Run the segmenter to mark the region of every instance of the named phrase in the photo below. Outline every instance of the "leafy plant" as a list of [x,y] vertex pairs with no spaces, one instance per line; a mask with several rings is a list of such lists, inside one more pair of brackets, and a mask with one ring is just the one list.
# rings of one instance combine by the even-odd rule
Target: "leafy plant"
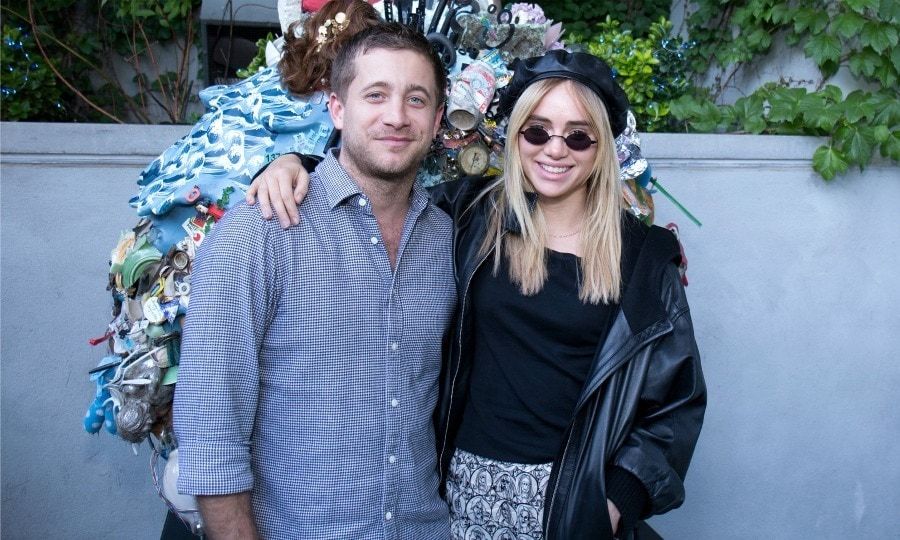
[[605,60],[616,71],[616,77],[628,96],[633,111],[642,131],[658,131],[670,126],[670,102],[684,94],[690,89],[687,55],[688,46],[679,38],[670,38],[671,23],[663,17],[649,26],[645,37],[635,37],[631,30],[623,29],[621,23],[608,17],[604,21],[596,24],[591,36],[585,39],[577,35],[570,36],[568,43],[582,45],[588,52]]
[[265,37],[256,41],[257,51],[256,55],[247,67],[236,71],[236,75],[241,78],[247,78],[255,74],[261,69],[266,67],[266,48],[269,41],[273,41],[275,39],[272,33],[270,31]]
[[[186,120],[187,106],[191,99],[190,57],[194,52],[194,44],[197,33],[196,16],[201,0],[13,0],[2,6],[4,15],[32,36],[39,65],[44,65],[55,77],[55,84],[45,83],[47,87],[58,87],[64,112],[74,119],[151,122],[160,116],[171,123]],[[44,120],[55,119],[40,107],[30,107],[26,119]],[[174,65],[163,65],[159,53],[165,48],[176,50]],[[133,86],[122,83],[127,77],[122,70],[131,70]],[[33,95],[31,101],[42,99],[39,95]]]
[[559,0],[540,3],[546,16],[551,19],[558,21],[563,21],[568,32],[587,36],[591,38],[590,34],[597,23],[601,23],[608,19],[620,21],[623,30],[628,30],[639,36],[643,36],[654,22],[669,16],[671,5],[671,0],[626,0],[622,1],[600,0]]
[[[672,104],[672,112],[687,128],[699,131],[732,131],[817,135],[829,138],[813,155],[813,168],[828,180],[856,165],[862,171],[876,154],[895,161],[900,160],[900,109],[897,85],[900,72],[900,3],[892,0],[820,0],[798,3],[781,0],[745,0],[741,1],[691,0],[690,6],[693,11],[688,20],[691,38],[697,45],[691,50],[691,64],[696,73],[714,72],[713,85],[680,98]],[[811,88],[801,87],[794,81],[769,82],[731,105],[719,104],[721,96],[742,69],[771,50],[774,37],[782,35],[788,45],[798,46],[818,66],[821,76]],[[826,83],[841,67],[846,67],[864,89],[844,94],[838,87]]]
[[43,61],[35,45],[32,37],[25,27],[2,24],[2,44],[0,44],[0,60],[3,76],[0,88],[0,116],[5,121],[23,120],[36,116],[40,116],[49,119],[61,119],[65,117],[65,110],[61,100],[61,92],[55,85],[55,76]]

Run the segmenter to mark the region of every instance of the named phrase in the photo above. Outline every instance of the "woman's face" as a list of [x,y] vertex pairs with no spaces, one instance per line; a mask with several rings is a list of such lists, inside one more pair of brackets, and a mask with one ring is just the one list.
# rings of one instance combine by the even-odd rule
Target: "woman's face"
[[525,135],[519,134],[520,158],[524,173],[540,197],[542,203],[570,203],[583,204],[586,197],[586,180],[591,172],[597,151],[597,144],[590,144],[585,150],[574,150],[567,145],[563,137],[583,138],[584,134],[592,141],[597,141],[597,135],[590,126],[587,115],[579,103],[572,89],[572,82],[567,81],[554,87],[543,97],[524,124],[522,130],[533,128],[543,129],[551,137],[545,144],[535,144],[528,141]]

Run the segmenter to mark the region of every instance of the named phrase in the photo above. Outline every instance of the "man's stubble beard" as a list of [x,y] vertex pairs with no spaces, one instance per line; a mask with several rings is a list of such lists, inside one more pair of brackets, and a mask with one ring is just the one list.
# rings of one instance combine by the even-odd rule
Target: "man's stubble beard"
[[357,145],[355,140],[344,140],[341,150],[352,163],[358,174],[381,181],[393,183],[400,183],[413,180],[428,151],[428,146],[421,148],[406,162],[398,163],[392,167],[381,162],[376,155],[366,150],[365,145]]

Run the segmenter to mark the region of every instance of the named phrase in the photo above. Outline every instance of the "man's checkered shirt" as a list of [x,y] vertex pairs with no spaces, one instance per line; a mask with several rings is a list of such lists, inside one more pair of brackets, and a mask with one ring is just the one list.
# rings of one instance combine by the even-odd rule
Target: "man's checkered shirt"
[[275,220],[263,221],[257,208],[241,205],[230,210],[201,245],[193,271],[190,307],[185,325],[174,411],[180,466],[179,491],[199,495],[231,494],[251,490],[256,525],[264,538],[343,539],[446,539],[449,534],[447,505],[439,498],[432,413],[436,403],[442,340],[456,304],[451,257],[451,221],[417,185],[413,191],[397,257],[396,271],[392,271],[370,203],[330,153],[311,176],[309,195],[301,206],[301,225],[283,231]]

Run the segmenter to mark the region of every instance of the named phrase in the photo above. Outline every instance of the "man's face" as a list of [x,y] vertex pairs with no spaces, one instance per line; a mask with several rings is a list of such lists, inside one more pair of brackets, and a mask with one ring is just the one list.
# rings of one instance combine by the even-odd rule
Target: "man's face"
[[349,86],[344,100],[332,93],[329,100],[329,108],[336,128],[342,130],[342,142],[340,161],[352,176],[359,175],[389,181],[412,180],[438,130],[443,104],[443,96],[436,95],[436,83],[432,69],[427,59],[415,52],[403,50],[372,49],[355,59],[355,77]]

